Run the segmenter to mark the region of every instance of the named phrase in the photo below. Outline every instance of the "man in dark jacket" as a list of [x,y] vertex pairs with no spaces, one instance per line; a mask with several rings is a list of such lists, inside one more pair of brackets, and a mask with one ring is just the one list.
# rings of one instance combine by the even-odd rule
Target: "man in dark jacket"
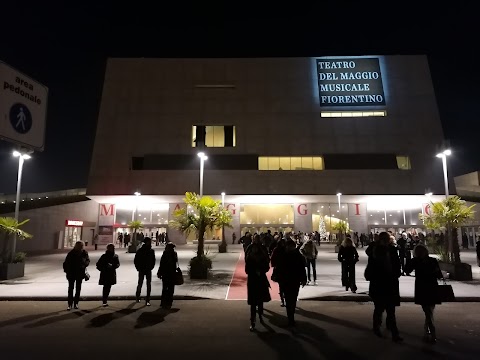
[[[77,241],[74,247],[67,255],[63,264],[63,268],[68,282],[68,305],[67,310],[71,310],[73,304],[75,309],[78,309],[78,305],[79,301],[82,283],[86,276],[86,269],[90,262],[88,254],[83,248],[84,246],[82,241]],[[75,298],[72,294],[75,287]]]
[[140,296],[143,284],[144,278],[146,278],[147,293],[146,298],[146,306],[150,306],[151,287],[152,271],[155,265],[155,253],[152,247],[151,242],[151,238],[147,237],[143,240],[143,244],[139,250],[136,253],[134,260],[134,264],[138,272],[138,283],[136,293],[136,301],[140,303]]
[[280,286],[284,292],[287,313],[288,321],[288,326],[292,327],[295,326],[294,316],[297,299],[299,292],[300,286],[305,286],[307,281],[304,258],[296,248],[296,242],[290,239],[286,241],[286,251],[282,261],[279,265],[278,270],[278,279]]

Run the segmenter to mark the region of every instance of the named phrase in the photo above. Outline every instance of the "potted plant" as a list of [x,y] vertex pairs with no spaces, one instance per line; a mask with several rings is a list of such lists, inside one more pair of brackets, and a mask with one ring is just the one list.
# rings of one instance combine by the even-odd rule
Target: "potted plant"
[[142,229],[143,227],[142,221],[134,220],[129,222],[127,226],[128,226],[131,231],[133,231],[133,233],[130,245],[128,247],[128,253],[136,253],[137,248],[138,244],[137,239],[137,234],[138,230]]
[[13,246],[13,238],[15,235],[17,239],[22,239],[32,238],[32,235],[26,232],[20,228],[29,221],[29,218],[19,223],[16,219],[9,217],[0,217],[0,233],[3,234],[3,244],[0,257],[1,261],[0,266],[0,280],[4,280],[16,278],[24,276],[24,270],[25,266],[24,262],[26,254],[22,252],[14,253]]
[[339,221],[332,225],[332,229],[337,232],[336,244],[335,249],[335,253],[338,253],[340,246],[344,240],[344,236],[349,232],[349,227],[347,222],[342,220],[339,220]]
[[[191,279],[207,279],[208,273],[212,266],[212,260],[205,254],[204,243],[204,235],[206,230],[212,230],[221,226],[226,226],[231,227],[230,223],[232,218],[230,212],[223,207],[220,201],[215,200],[210,197],[206,196],[201,197],[196,194],[188,191],[185,195],[184,201],[187,206],[186,208],[177,209],[174,213],[174,219],[170,221],[170,225],[174,228],[179,230],[187,236],[194,231],[198,236],[198,244],[196,256],[190,260],[190,266],[189,271]],[[191,210],[187,210],[190,206]]]
[[428,229],[445,231],[446,241],[442,244],[437,244],[444,248],[436,251],[441,255],[439,263],[441,269],[449,273],[451,279],[458,280],[472,280],[471,265],[461,262],[460,255],[460,249],[458,241],[458,228],[465,224],[474,217],[474,211],[473,209],[475,205],[467,206],[464,200],[457,196],[451,196],[439,202],[430,204],[430,212],[427,214],[419,214],[420,218]]

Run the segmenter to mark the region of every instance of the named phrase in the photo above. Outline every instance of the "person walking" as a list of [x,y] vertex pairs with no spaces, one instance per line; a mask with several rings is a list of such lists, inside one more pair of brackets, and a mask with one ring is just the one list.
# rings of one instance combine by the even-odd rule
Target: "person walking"
[[102,303],[104,307],[108,307],[108,299],[110,292],[112,286],[116,284],[117,278],[116,274],[116,270],[120,265],[119,259],[117,254],[115,254],[115,247],[112,243],[107,245],[105,253],[101,256],[96,264],[96,268],[100,271],[99,285],[103,285],[102,298]]
[[436,331],[434,323],[434,310],[436,305],[441,303],[437,293],[438,284],[437,279],[443,278],[443,275],[439,266],[437,259],[429,256],[428,249],[423,245],[417,245],[414,249],[414,258],[406,264],[406,268],[410,274],[415,269],[415,287],[414,300],[416,304],[421,305],[425,315],[424,332],[424,341],[432,343],[436,343]]
[[124,236],[124,248],[128,248],[130,242],[131,236],[129,233],[126,233]]
[[359,261],[359,256],[357,250],[353,245],[352,239],[348,236],[343,242],[339,249],[338,256],[338,260],[341,264],[342,276],[342,284],[346,289],[347,292],[350,288],[353,293],[356,293],[357,288],[355,278],[355,264]]
[[162,281],[162,289],[161,302],[160,306],[165,309],[171,309],[173,302],[173,298],[175,287],[175,277],[177,266],[178,260],[178,256],[175,250],[175,244],[171,243],[166,243],[165,248],[160,260],[160,263],[157,275]]
[[236,237],[237,239],[235,232],[233,232],[232,237],[232,244],[235,244],[236,242]]
[[407,253],[407,237],[406,233],[402,233],[401,237],[397,240],[397,245],[400,262],[401,268],[401,275],[403,276],[407,275],[405,273],[405,268]]
[[285,307],[285,295],[284,290],[282,287],[282,283],[279,282],[279,278],[278,276],[279,272],[279,268],[281,269],[284,259],[286,251],[285,243],[285,239],[281,238],[277,242],[276,246],[273,250],[271,258],[271,265],[273,268],[272,277],[272,281],[279,283],[279,294],[281,301],[281,307]]
[[379,337],[383,337],[381,330],[383,312],[387,312],[386,323],[387,329],[391,332],[393,341],[398,342],[404,341],[399,334],[396,322],[395,311],[395,306],[400,306],[399,279],[401,272],[399,259],[396,248],[390,244],[390,234],[386,232],[381,232],[374,246],[370,247],[367,253],[369,255],[368,262],[365,272],[365,279],[370,282],[369,290],[369,294],[374,303],[373,322],[373,332]]
[[[74,246],[74,247],[67,255],[63,264],[63,269],[66,274],[66,277],[68,281],[68,291],[67,310],[71,310],[73,306],[76,310],[78,307],[81,291],[82,283],[84,279],[88,279],[86,269],[90,263],[88,252],[84,249],[84,245],[82,241],[77,241]],[[73,294],[75,288],[75,297]]]
[[477,264],[480,268],[480,238],[476,243],[476,250],[477,260]]
[[318,255],[318,251],[315,244],[310,237],[300,248],[300,252],[305,258],[306,264],[307,266],[308,280],[307,284],[311,283],[311,271],[313,271],[313,285],[315,285],[317,277],[316,274],[316,260]]
[[138,272],[138,282],[136,292],[136,300],[138,304],[140,301],[140,297],[144,279],[146,279],[146,284],[147,292],[145,300],[146,302],[146,306],[150,306],[151,286],[152,275],[152,271],[155,266],[156,259],[155,258],[155,252],[152,248],[152,242],[151,238],[147,237],[144,239],[143,246],[135,253],[134,263],[135,267]]
[[268,253],[265,248],[261,243],[259,235],[255,235],[252,243],[247,249],[245,257],[245,271],[247,275],[247,302],[250,307],[250,331],[254,331],[255,327],[257,310],[258,307],[259,322],[263,324],[263,303],[271,300],[270,292],[269,291],[270,285],[266,275],[270,267]]
[[294,240],[288,239],[285,244],[286,249],[283,261],[278,266],[278,274],[279,284],[284,292],[288,322],[288,327],[295,327],[295,322],[294,317],[297,299],[300,287],[301,286],[305,286],[307,282],[307,278],[305,270],[305,262],[303,257],[296,249],[296,244]]

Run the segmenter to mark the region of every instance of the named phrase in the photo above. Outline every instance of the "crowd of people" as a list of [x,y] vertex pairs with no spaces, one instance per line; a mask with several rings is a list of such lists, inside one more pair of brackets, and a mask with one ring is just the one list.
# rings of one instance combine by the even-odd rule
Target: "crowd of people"
[[[67,310],[78,309],[82,285],[83,281],[87,281],[91,278],[87,270],[90,263],[90,259],[82,241],[77,241],[74,247],[67,255],[63,264],[63,269],[66,275],[68,282],[68,300]],[[175,284],[175,277],[178,267],[178,258],[175,248],[175,244],[169,242],[165,244],[165,248],[160,260],[157,275],[162,281],[162,293],[160,306],[167,309],[172,307]],[[134,262],[135,267],[138,273],[138,282],[136,290],[136,301],[140,303],[140,296],[144,281],[146,282],[146,295],[145,302],[146,306],[150,306],[152,271],[155,266],[156,260],[151,238],[145,237],[135,255]],[[117,275],[116,271],[120,266],[119,258],[115,251],[115,244],[108,244],[106,248],[106,252],[100,257],[96,264],[96,269],[100,272],[100,276],[98,284],[103,287],[102,296],[102,303],[104,307],[108,307],[108,300],[111,289],[117,282]]]
[[[425,315],[424,330],[424,340],[431,343],[436,343],[436,331],[434,321],[434,310],[436,305],[441,303],[437,290],[438,282],[443,276],[436,258],[430,256],[422,237],[411,237],[403,232],[397,240],[391,232],[372,233],[373,240],[365,250],[368,260],[364,276],[369,283],[369,295],[374,304],[373,319],[373,331],[376,336],[384,337],[381,329],[383,313],[386,312],[386,327],[395,342],[403,342],[397,326],[395,310],[400,304],[399,278],[403,275],[408,276],[415,271],[415,303],[420,305]],[[273,268],[270,280],[278,283],[281,306],[286,308],[289,327],[295,328],[295,310],[300,288],[308,284],[317,285],[316,261],[318,254],[317,243],[315,234],[272,233],[268,231],[261,234],[253,234],[247,233],[238,240],[243,245],[247,278],[247,302],[250,306],[250,330],[255,331],[257,317],[263,324],[263,304],[271,300],[270,291],[270,283],[266,273]],[[67,255],[63,266],[68,282],[68,310],[78,309],[82,282],[91,278],[87,271],[90,260],[82,242],[78,241],[73,249]],[[138,282],[135,295],[139,303],[144,280],[147,288],[145,303],[150,306],[152,272],[156,264],[155,252],[152,248],[152,239],[145,237],[135,255],[134,264],[138,274]],[[172,306],[175,283],[174,279],[178,266],[178,257],[173,243],[166,243],[157,274],[162,280],[163,286],[160,306],[167,308]],[[356,292],[355,267],[359,259],[356,242],[348,233],[338,250],[338,260],[341,264],[341,284],[348,291]],[[109,244],[96,264],[96,268],[100,273],[99,285],[103,286],[102,299],[103,306],[107,306],[111,287],[117,283],[116,269],[121,265],[113,244]],[[477,244],[477,257],[480,265],[480,240]]]
[[[119,232],[117,238],[118,246],[121,247],[127,248],[132,240],[132,236],[136,236],[136,240],[140,243],[143,243],[144,239],[149,236],[143,233],[143,231],[138,233],[132,234],[125,232]],[[156,233],[151,232],[150,238],[152,242],[154,238],[156,246],[159,246],[161,244],[166,245],[169,241],[168,235],[166,232],[162,232],[156,231]]]

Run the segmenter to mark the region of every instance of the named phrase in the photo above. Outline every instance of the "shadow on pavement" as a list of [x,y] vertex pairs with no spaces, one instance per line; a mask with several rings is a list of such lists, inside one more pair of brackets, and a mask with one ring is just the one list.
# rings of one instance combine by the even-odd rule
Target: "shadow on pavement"
[[342,319],[335,318],[330,316],[318,313],[312,311],[308,311],[301,308],[296,308],[296,314],[315,320],[320,321],[327,322],[331,324],[343,326],[352,329],[362,331],[371,332],[371,329],[365,326],[362,326],[350,321]]
[[177,308],[167,309],[160,308],[156,310],[151,312],[145,312],[140,315],[137,320],[137,323],[134,328],[136,329],[140,329],[148,327],[154,326],[165,321],[165,317],[170,314],[178,312],[180,309]]
[[[293,355],[303,359],[308,359],[310,356],[305,349],[305,345],[308,345],[315,349],[315,352],[325,359],[340,359],[359,360],[363,358],[345,348],[333,339],[329,337],[327,332],[322,328],[309,322],[301,321],[296,321],[296,328],[293,332],[289,342],[289,348],[282,344],[279,348],[278,341],[273,333],[270,337],[270,341],[276,343],[272,347],[279,352],[279,359],[291,359]],[[280,314],[267,309],[265,309],[265,316],[273,326],[285,327],[287,320],[286,316]],[[280,337],[284,338],[281,341],[287,342],[283,336]],[[293,354],[290,349],[291,349],[295,349]]]
[[116,320],[129,315],[139,310],[140,308],[133,309],[136,302],[129,304],[125,309],[121,309],[116,311],[105,314],[100,315],[95,317],[91,319],[87,327],[92,327],[96,328],[105,326],[111,322],[111,321]]
[[57,315],[64,312],[64,310],[61,310],[49,313],[35,314],[14,318],[3,321],[0,322],[0,328],[8,326],[15,325],[22,323],[30,322],[36,320],[46,317]]
[[69,320],[82,317],[83,316],[89,314],[95,310],[82,310],[78,311],[72,311],[65,314],[59,315],[60,316],[48,317],[46,318],[30,324],[26,324],[23,328],[33,328],[52,324],[60,321]]

